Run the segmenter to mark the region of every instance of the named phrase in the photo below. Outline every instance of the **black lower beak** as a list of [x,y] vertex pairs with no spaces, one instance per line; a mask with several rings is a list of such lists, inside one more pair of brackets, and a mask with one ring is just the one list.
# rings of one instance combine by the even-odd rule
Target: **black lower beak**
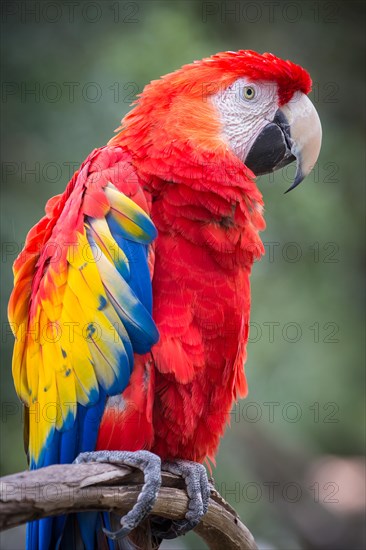
[[321,124],[315,108],[307,96],[301,92],[296,92],[288,102],[277,110],[274,119],[265,126],[256,138],[244,162],[256,175],[260,175],[272,172],[283,167],[296,160],[297,166],[294,181],[288,191],[296,187],[312,170],[319,156],[322,134]]
[[245,162],[246,166],[257,176],[269,173],[283,167],[296,160],[295,156],[291,153],[291,144],[290,127],[285,116],[281,110],[277,110],[274,121],[266,125],[256,139],[247,156]]

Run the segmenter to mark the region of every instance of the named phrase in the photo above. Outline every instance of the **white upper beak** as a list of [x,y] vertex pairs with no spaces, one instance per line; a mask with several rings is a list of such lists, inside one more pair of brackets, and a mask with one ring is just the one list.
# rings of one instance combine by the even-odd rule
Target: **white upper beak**
[[286,118],[290,129],[290,135],[291,153],[297,158],[297,168],[294,182],[289,190],[298,185],[310,172],[313,168],[318,158],[321,146],[322,136],[322,128],[318,114],[313,104],[307,96],[301,92],[296,92],[289,102],[282,107],[281,110]]

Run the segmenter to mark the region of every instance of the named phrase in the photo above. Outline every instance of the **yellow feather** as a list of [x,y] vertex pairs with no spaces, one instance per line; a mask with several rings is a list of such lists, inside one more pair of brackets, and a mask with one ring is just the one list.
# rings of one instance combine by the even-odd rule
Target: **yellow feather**
[[29,336],[26,351],[26,361],[27,379],[27,383],[29,390],[31,404],[38,400],[39,376],[38,372],[39,368],[39,364],[40,348],[39,343],[35,341]]
[[[56,381],[58,396],[57,402],[60,407],[61,416],[59,420],[56,424],[56,429],[62,429],[70,414],[74,420],[76,413],[76,398],[75,377],[73,371],[69,368],[61,370],[57,370],[56,375]],[[70,422],[68,422],[68,426],[70,429]]]
[[123,193],[117,190],[110,182],[105,188],[105,193],[111,205],[111,213],[118,223],[131,235],[149,241],[150,237],[139,225],[139,219],[143,218],[148,221],[150,220],[146,212],[133,201]]
[[79,244],[78,249],[69,260],[70,263],[68,275],[68,285],[79,298],[80,302],[85,306],[94,309],[100,307],[100,297],[106,299],[104,288],[97,268],[98,257],[95,261],[89,242],[84,234],[79,236]]
[[150,237],[141,229],[141,227],[126,217],[116,209],[111,208],[111,213],[121,227],[127,232],[131,235],[139,238],[143,238],[149,241]]
[[21,400],[27,405],[29,404],[29,390],[27,373],[26,358],[26,343],[25,338],[19,338],[14,345],[13,357],[12,366],[12,371],[14,382],[15,387],[18,394]]
[[111,207],[125,214],[126,217],[133,219],[138,215],[148,219],[148,216],[145,211],[126,195],[117,189],[112,183],[108,183],[104,190]]
[[91,320],[87,321],[86,312],[82,310],[78,299],[69,287],[65,293],[64,307],[62,317],[62,323],[63,329],[62,334],[61,345],[67,354],[74,369],[76,380],[76,390],[81,399],[80,403],[84,404],[88,404],[88,393],[98,388],[96,377],[92,363],[92,356],[86,340],[83,334],[83,330]]
[[123,251],[118,245],[111,233],[108,225],[105,219],[94,219],[87,226],[89,229],[94,240],[106,257],[113,265],[123,263],[128,271],[129,273],[129,262],[127,257]]

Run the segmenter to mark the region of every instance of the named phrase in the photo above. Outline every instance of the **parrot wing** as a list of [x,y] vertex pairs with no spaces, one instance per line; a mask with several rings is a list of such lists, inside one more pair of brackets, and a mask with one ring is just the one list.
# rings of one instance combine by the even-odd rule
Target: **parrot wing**
[[46,207],[46,215],[28,234],[24,250],[14,264],[15,285],[9,304],[9,318],[16,338],[13,360],[13,375],[17,393],[26,406],[25,440],[31,469],[55,463],[71,463],[80,452],[94,450],[100,422],[107,396],[121,393],[128,384],[134,361],[134,353],[145,354],[158,339],[158,332],[151,315],[152,305],[151,275],[149,269],[151,244],[156,235],[156,230],[148,214],[148,204],[128,154],[121,147],[106,147],[93,151],[73,177],[63,194],[49,200]]

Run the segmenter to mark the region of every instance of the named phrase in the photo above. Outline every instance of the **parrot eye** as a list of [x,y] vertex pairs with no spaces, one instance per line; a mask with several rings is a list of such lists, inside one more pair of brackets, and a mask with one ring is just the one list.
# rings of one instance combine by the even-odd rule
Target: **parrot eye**
[[251,86],[245,86],[243,91],[243,95],[246,100],[252,100],[255,96],[255,89]]

